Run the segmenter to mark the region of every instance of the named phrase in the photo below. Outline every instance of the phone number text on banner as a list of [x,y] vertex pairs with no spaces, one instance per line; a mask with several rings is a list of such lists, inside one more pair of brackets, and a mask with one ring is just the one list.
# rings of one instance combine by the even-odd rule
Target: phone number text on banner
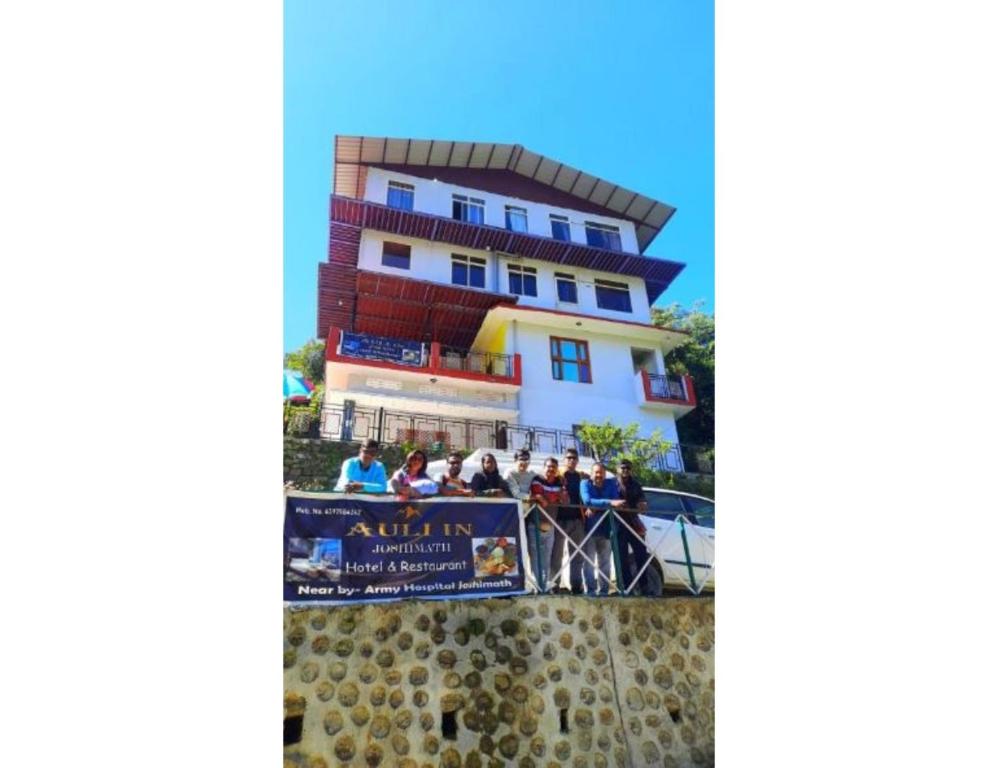
[[409,501],[388,497],[293,492],[286,497],[284,536],[284,596],[286,601],[359,602],[408,598],[481,597],[524,593],[523,533],[519,502],[512,500],[445,498]]

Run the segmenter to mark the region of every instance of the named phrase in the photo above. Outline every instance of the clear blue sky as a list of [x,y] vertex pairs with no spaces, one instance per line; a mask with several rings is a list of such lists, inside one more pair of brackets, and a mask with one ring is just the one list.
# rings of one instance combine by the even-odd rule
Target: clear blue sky
[[326,260],[333,137],[338,134],[515,143],[677,207],[677,212],[645,253],[686,263],[686,268],[663,295],[657,305],[704,299],[706,309],[714,311],[714,86],[713,3],[708,0],[659,0],[655,2],[417,2],[285,1],[284,242],[285,350],[295,349],[315,335],[318,262]]

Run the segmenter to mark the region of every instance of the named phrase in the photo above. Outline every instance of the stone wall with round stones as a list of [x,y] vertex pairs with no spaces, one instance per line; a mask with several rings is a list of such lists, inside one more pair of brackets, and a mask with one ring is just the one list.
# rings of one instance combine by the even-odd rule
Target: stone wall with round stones
[[[354,607],[285,609],[285,734],[285,768],[330,768],[341,766],[375,766],[471,768],[513,765],[523,768],[604,768],[608,766],[708,766],[714,763],[714,605],[712,599],[589,599],[578,597],[535,596],[500,600],[397,603]],[[300,717],[300,739],[292,721]]]

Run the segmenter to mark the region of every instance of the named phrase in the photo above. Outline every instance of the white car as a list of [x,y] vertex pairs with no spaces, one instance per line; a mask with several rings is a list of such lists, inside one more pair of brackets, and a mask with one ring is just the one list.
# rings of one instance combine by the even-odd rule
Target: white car
[[[644,487],[648,508],[639,516],[646,529],[645,544],[656,559],[649,567],[650,594],[662,594],[664,589],[681,589],[698,594],[703,591],[714,591],[714,501],[709,498],[683,492],[651,487]],[[481,469],[481,457],[488,452],[495,456],[500,474],[515,466],[514,452],[483,449],[478,449],[464,460],[460,476],[467,481]],[[433,480],[448,470],[445,459],[431,462],[427,469]],[[529,470],[543,476],[543,465],[546,455],[533,454]],[[565,568],[561,581],[563,587],[568,587],[568,574]],[[580,460],[580,470],[588,470],[587,459]]]

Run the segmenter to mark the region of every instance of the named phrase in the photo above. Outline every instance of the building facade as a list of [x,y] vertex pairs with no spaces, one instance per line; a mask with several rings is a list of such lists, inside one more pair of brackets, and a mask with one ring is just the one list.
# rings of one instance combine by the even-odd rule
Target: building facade
[[[697,405],[691,378],[666,376],[663,355],[685,339],[684,334],[651,325],[651,307],[684,265],[642,254],[673,213],[674,208],[530,151],[520,145],[340,136],[336,137],[328,261],[319,265],[318,336],[327,340],[326,385],[321,432],[327,438],[438,443],[460,448],[530,449],[557,453],[575,444],[574,428],[583,421],[639,422],[643,435],[657,429],[670,442],[678,444],[675,422]],[[683,469],[678,450],[665,461],[671,469]]]

